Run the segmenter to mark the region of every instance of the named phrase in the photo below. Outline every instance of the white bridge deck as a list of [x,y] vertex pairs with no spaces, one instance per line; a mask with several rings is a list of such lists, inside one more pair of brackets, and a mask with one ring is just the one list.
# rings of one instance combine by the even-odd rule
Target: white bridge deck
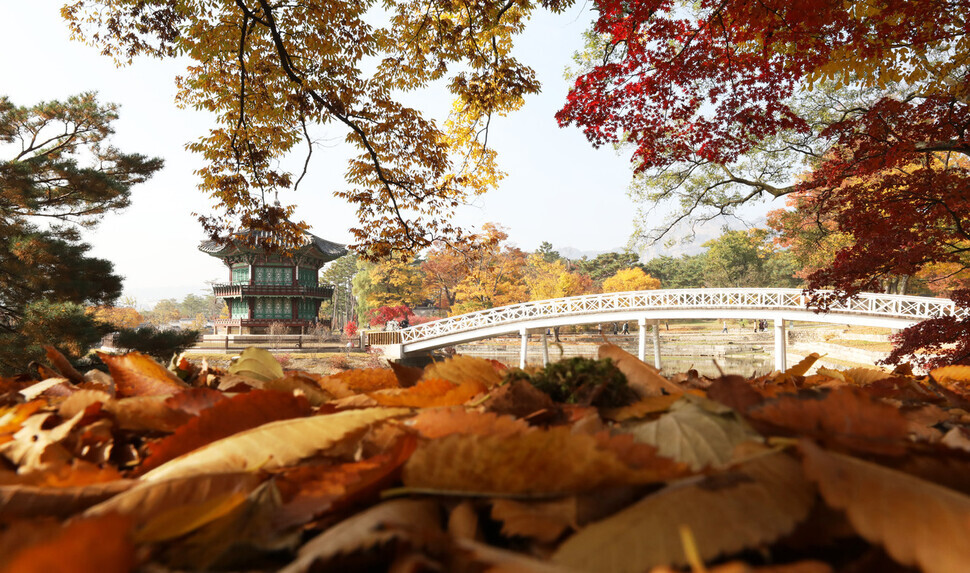
[[950,299],[870,293],[863,293],[844,303],[834,304],[826,314],[806,308],[807,297],[801,289],[754,289],[672,289],[598,294],[528,302],[469,313],[406,328],[396,332],[392,344],[381,344],[389,358],[401,358],[408,355],[501,335],[517,334],[521,336],[520,364],[524,366],[527,336],[532,332],[545,333],[546,329],[558,326],[637,321],[639,328],[639,355],[644,360],[647,323],[653,325],[655,364],[660,365],[659,332],[656,321],[682,319],[766,319],[775,321],[775,367],[785,369],[785,323],[792,320],[882,327],[901,329],[926,319],[951,315],[966,317],[969,310],[958,308]]

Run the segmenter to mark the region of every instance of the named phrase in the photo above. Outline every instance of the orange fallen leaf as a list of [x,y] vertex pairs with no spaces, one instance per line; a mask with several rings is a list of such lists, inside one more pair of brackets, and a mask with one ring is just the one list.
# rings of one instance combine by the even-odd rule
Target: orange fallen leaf
[[170,436],[152,444],[150,448],[151,453],[137,470],[139,474],[145,473],[175,458],[212,442],[268,422],[305,416],[310,414],[310,404],[305,398],[275,391],[254,390],[218,402],[181,426]]
[[367,394],[380,405],[422,408],[448,406],[456,406],[464,403],[473,397],[486,391],[486,387],[480,382],[472,380],[457,384],[440,379],[425,379],[408,389],[391,393],[387,391]]
[[161,395],[169,395],[186,389],[187,385],[170,371],[150,357],[137,352],[133,352],[119,356],[99,352],[98,355],[108,367],[119,397]]
[[15,555],[7,565],[6,571],[21,573],[44,573],[69,570],[75,573],[127,573],[135,567],[135,548],[131,538],[132,521],[116,514],[103,516],[72,521],[60,530],[56,536],[26,548]]
[[780,433],[784,435],[813,437],[863,451],[888,454],[902,452],[908,433],[907,419],[895,407],[873,399],[860,389],[853,387],[842,387],[826,392],[804,392],[797,395],[783,395],[750,409],[747,414],[755,427],[762,432]]
[[671,394],[681,394],[686,390],[672,382],[660,374],[659,370],[647,364],[614,344],[604,344],[599,347],[598,354],[599,359],[610,358],[614,362],[619,370],[626,376],[628,384],[640,397],[658,396],[664,393]]
[[577,502],[575,497],[566,497],[561,499],[548,501],[540,500],[525,502],[500,498],[492,501],[491,518],[502,523],[502,534],[509,537],[514,536],[530,537],[544,543],[550,543],[560,538],[564,532],[570,529],[578,529],[577,520]]
[[[364,369],[350,370],[332,375],[326,378],[334,379],[345,385],[353,392],[360,393],[392,388],[400,388],[397,378],[392,370],[386,369],[370,368],[372,369]],[[324,390],[331,390],[325,382],[321,381],[320,383]],[[330,392],[336,396],[341,397],[336,392]]]
[[425,370],[423,380],[439,378],[458,384],[470,381],[477,381],[489,389],[502,382],[502,375],[495,365],[494,361],[469,356],[457,355],[429,365]]
[[509,416],[501,416],[494,413],[472,411],[459,407],[421,410],[408,424],[414,428],[423,436],[427,438],[438,438],[455,433],[484,435],[507,436],[528,431],[532,428],[525,421]]

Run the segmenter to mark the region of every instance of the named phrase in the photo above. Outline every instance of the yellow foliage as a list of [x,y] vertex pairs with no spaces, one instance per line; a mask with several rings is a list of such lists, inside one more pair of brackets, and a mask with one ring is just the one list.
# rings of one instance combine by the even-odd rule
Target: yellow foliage
[[619,292],[645,290],[652,290],[660,288],[660,281],[647,274],[641,269],[634,267],[620,270],[614,275],[603,281],[603,292]]

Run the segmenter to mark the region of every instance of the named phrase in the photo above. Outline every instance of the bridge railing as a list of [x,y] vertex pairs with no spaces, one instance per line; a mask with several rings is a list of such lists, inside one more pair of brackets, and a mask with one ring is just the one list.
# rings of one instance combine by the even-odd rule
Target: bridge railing
[[[529,302],[483,310],[410,327],[400,330],[402,343],[407,343],[502,324],[511,323],[544,317],[581,315],[622,310],[711,309],[805,310],[808,298],[800,289],[767,289],[674,289],[597,294]],[[920,320],[950,315],[967,316],[968,309],[958,309],[950,299],[871,293],[863,293],[845,302],[832,303],[829,313],[883,316]]]

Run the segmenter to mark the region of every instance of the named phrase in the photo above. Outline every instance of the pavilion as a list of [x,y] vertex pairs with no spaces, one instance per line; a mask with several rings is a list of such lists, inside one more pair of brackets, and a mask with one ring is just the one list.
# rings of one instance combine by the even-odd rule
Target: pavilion
[[304,334],[316,323],[321,303],[332,298],[333,285],[320,285],[318,281],[319,271],[324,264],[346,254],[348,250],[342,245],[325,240],[310,233],[305,233],[304,244],[290,253],[273,252],[252,248],[237,240],[225,242],[210,240],[201,243],[199,250],[222,260],[229,270],[229,283],[213,285],[214,294],[225,301],[229,309],[229,318],[214,321],[215,334],[269,334],[269,326],[278,322],[285,326],[287,334]]

